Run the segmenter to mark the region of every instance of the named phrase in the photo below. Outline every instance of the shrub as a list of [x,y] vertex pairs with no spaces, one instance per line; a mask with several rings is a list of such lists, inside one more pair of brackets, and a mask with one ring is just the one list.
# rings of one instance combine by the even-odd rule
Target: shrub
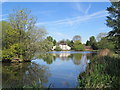
[[62,49],[58,46],[56,46],[55,50],[57,51],[61,51]]

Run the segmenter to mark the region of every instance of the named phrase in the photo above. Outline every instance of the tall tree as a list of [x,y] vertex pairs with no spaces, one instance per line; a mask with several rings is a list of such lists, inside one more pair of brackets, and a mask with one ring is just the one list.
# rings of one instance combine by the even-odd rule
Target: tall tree
[[96,40],[94,36],[92,36],[88,39],[90,40],[87,40],[86,45],[88,46],[92,46],[92,47],[95,51],[97,48],[97,44]]
[[76,40],[75,42],[74,40],[73,48],[74,50],[79,51],[83,51],[85,49],[84,46],[85,45],[81,45],[83,44],[78,40]]
[[53,43],[53,45],[56,45],[56,40],[52,38],[54,37],[50,36],[49,36],[48,35],[47,40]]
[[23,60],[30,60],[33,55],[34,55],[36,51],[41,50],[43,49],[40,48],[41,46],[42,41],[43,42],[45,34],[46,36],[46,31],[43,27],[39,28],[38,29],[35,25],[36,21],[36,19],[29,13],[32,12],[26,9],[22,9],[20,10],[14,10],[12,14],[9,15],[8,20],[10,21],[6,22],[3,22],[2,26],[3,26],[2,30],[4,34],[3,35],[3,40],[5,41],[2,41],[4,45],[5,48],[3,48],[3,59],[14,59],[12,58],[17,57]]
[[112,5],[111,6],[107,8],[108,13],[109,11],[109,16],[107,16],[107,18],[106,23],[107,21],[106,25],[111,28],[113,29],[109,32],[109,37],[112,38],[110,37],[114,38],[114,40],[116,44],[116,48],[119,49],[120,49],[120,1],[118,0],[118,2],[111,2]]
[[53,42],[53,38],[50,36],[48,36],[47,39],[48,40],[51,42]]
[[98,43],[98,45],[97,45],[99,49],[107,49],[105,48],[112,50],[114,50],[115,45],[114,44],[111,40],[108,39],[108,37],[105,37],[101,38],[101,39]]

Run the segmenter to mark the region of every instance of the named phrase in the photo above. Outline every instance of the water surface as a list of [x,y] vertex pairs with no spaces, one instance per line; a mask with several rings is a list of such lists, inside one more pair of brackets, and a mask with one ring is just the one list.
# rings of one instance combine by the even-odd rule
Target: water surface
[[86,51],[82,52],[68,51],[53,51],[40,56],[41,57],[34,60],[31,61],[33,62],[25,63],[19,63],[21,64],[13,63],[3,63],[2,67],[3,73],[2,71],[3,82],[2,80],[3,88],[10,87],[34,87],[32,86],[39,87],[43,86],[41,87],[66,88],[72,88],[77,87],[78,83],[78,78],[79,74],[86,71],[86,68],[90,62],[90,61],[95,54],[96,53]]

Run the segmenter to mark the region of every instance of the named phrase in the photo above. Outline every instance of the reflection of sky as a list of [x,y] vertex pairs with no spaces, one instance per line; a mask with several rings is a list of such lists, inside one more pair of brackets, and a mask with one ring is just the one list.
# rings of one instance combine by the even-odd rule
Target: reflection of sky
[[95,52],[89,51],[52,51],[48,53],[60,54],[63,53],[71,53],[69,54],[79,53],[84,54],[93,53]]
[[[53,64],[48,64],[42,60],[36,59],[38,60],[33,60],[33,62],[35,62],[41,65],[41,64],[44,65],[48,66],[51,74],[51,76],[48,81],[50,81],[45,85],[50,86],[48,85],[53,84],[55,88],[56,87],[75,87],[78,83],[77,84],[77,79],[78,75],[86,70],[87,65],[88,61],[85,53],[87,52],[80,52],[83,53],[82,57],[79,62],[81,63],[78,65],[74,64],[72,58],[70,58],[67,60],[61,60],[61,58],[55,58],[57,59],[53,62],[51,63]],[[58,54],[59,53],[61,52],[54,52]],[[64,54],[66,52],[65,50]],[[68,51],[67,52],[68,54]]]

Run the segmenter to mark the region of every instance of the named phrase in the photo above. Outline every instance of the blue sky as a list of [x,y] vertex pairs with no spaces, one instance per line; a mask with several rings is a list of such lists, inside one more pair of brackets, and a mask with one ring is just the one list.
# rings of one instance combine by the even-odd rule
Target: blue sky
[[26,2],[22,3],[22,2],[6,2],[2,4],[2,18],[3,20],[7,20],[7,17],[10,12],[11,14],[12,9],[17,8],[27,8],[30,10],[32,10],[32,15],[36,16],[38,20],[36,24],[39,27],[44,26],[46,29],[48,33],[48,37],[49,35],[51,36],[58,41],[64,39],[71,39],[76,35],[80,35],[82,38],[82,42],[85,43],[87,39],[88,40],[90,36],[96,36],[101,32],[109,32],[111,29],[106,26],[105,23],[106,17],[108,14],[107,10],[105,9],[111,5],[109,2],[65,2],[67,3],[63,2]]

